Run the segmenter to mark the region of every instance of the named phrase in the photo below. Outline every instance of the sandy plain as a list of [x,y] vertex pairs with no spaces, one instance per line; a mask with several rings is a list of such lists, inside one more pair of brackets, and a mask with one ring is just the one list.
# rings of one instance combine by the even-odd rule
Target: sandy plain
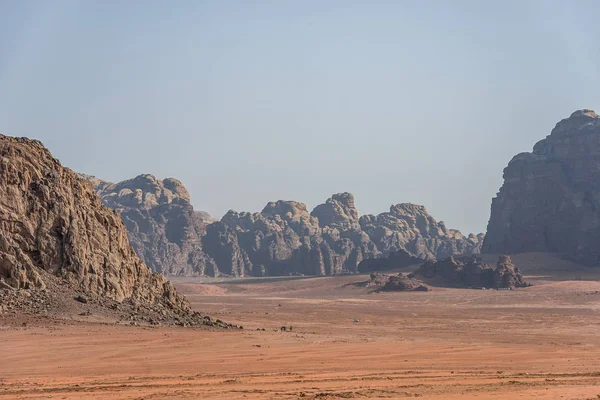
[[[332,399],[355,398],[400,399],[600,399],[600,272],[571,265],[549,255],[529,254],[512,258],[535,286],[514,291],[433,288],[433,292],[375,293],[351,284],[369,278],[363,275],[314,278],[216,280],[193,278],[174,278],[175,283],[199,311],[246,328],[240,331],[182,328],[123,326],[92,316],[66,315],[64,320],[8,314],[0,315],[0,399]],[[294,326],[292,331],[281,332],[281,326]],[[570,272],[556,271],[566,266]]]

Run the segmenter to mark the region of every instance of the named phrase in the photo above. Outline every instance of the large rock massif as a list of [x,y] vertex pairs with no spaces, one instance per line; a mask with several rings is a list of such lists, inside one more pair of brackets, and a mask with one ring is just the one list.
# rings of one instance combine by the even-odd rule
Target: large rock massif
[[83,176],[94,184],[97,193],[105,205],[119,212],[129,232],[129,239],[135,251],[153,271],[165,274],[190,275],[215,275],[217,270],[216,263],[202,251],[202,238],[206,224],[213,221],[207,213],[195,211],[190,203],[189,193],[180,181],[172,178],[161,180],[146,174],[115,184],[89,176]]
[[0,290],[3,304],[24,304],[28,301],[18,301],[21,292],[28,290],[36,295],[20,296],[45,299],[55,291],[84,294],[78,298],[81,303],[96,298],[100,302],[112,301],[115,310],[128,301],[137,311],[141,307],[163,318],[168,315],[175,316],[182,323],[194,323],[189,304],[164,276],[152,272],[138,257],[129,243],[127,232],[119,213],[104,206],[90,184],[68,168],[64,168],[39,141],[0,135]]
[[483,247],[485,253],[555,252],[561,253],[579,262],[590,265],[600,265],[600,117],[592,110],[580,110],[558,123],[549,136],[534,145],[533,152],[517,154],[504,170],[504,184],[492,202],[490,219]]
[[390,211],[375,216],[371,215],[366,215],[360,218],[360,225],[363,231],[367,233],[372,240],[382,252],[405,250],[417,257],[424,259],[439,259],[454,255],[479,254],[484,235],[482,234],[465,236],[458,230],[448,229],[442,221],[438,222],[431,216],[423,206],[405,203],[390,206]]
[[[367,215],[360,218],[351,193],[336,194],[309,213],[305,204],[294,201],[269,202],[261,212],[251,213],[230,211],[219,221],[213,221],[207,214],[193,210],[187,190],[175,179],[158,180],[153,175],[142,175],[133,179],[114,184],[85,175],[94,185],[104,204],[120,212],[129,232],[129,238],[138,255],[155,271],[167,274],[194,275],[264,276],[298,274],[309,275],[332,275],[348,272],[354,273],[363,260],[385,258],[385,268],[396,268],[401,257],[393,256],[400,251],[411,260],[413,255],[426,259],[459,254],[478,254],[483,236],[470,235],[466,237],[432,218],[423,207],[410,204],[399,204],[391,207],[391,211],[377,216]],[[365,271],[377,268],[378,264],[363,263]]]
[[457,231],[447,229],[442,222],[438,222],[429,215],[424,207],[410,204],[399,204],[391,207],[390,212],[375,216],[367,215],[360,218],[351,193],[341,193],[335,195],[309,213],[305,204],[293,201],[280,201],[268,203],[260,213],[239,213],[231,210],[218,222],[208,226],[203,240],[204,250],[216,263],[221,272],[237,276],[252,275],[256,276],[289,274],[328,275],[357,272],[359,264],[364,260],[386,257],[391,253],[406,250],[414,256],[425,258],[445,257],[455,254],[479,254],[482,236],[472,235],[465,237]]

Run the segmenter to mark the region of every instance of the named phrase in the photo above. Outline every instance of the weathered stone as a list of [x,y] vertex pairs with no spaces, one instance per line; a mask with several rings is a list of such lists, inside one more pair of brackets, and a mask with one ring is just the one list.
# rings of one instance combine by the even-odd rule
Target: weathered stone
[[[387,264],[404,264],[409,260],[419,262],[415,253],[429,259],[436,255],[477,253],[481,237],[472,235],[467,239],[457,231],[446,229],[443,223],[437,223],[426,211],[424,207],[404,204],[393,206],[390,213],[359,218],[352,194],[343,193],[334,195],[323,204],[319,205],[309,214],[305,204],[293,201],[269,202],[260,213],[250,213],[230,211],[218,222],[208,226],[203,241],[204,251],[213,259],[223,273],[237,276],[294,275],[333,275],[347,272],[354,273],[362,263],[365,270],[388,269]],[[385,261],[368,261],[384,257]],[[407,260],[401,260],[403,254]]]
[[592,110],[580,110],[558,123],[549,136],[537,143],[531,153],[522,153],[515,156],[504,170],[504,183],[496,197],[492,200],[491,215],[483,247],[485,253],[558,252],[584,264],[600,266],[600,117]]
[[360,230],[359,217],[358,212],[354,204],[354,198],[352,194],[346,192],[344,193],[335,194],[323,204],[319,205],[312,211],[311,215],[318,218],[319,226],[323,228],[326,227],[335,228],[341,231],[356,230]]
[[218,275],[216,263],[202,251],[201,238],[204,234],[207,221],[212,223],[212,219],[207,213],[194,211],[188,191],[181,182],[173,178],[161,180],[148,174],[114,184],[93,177],[81,175],[93,183],[96,191],[105,205],[119,212],[129,232],[129,239],[135,251],[153,271],[165,274],[188,275]]
[[369,238],[360,231],[342,232],[335,228],[327,227],[320,227],[318,219],[308,213],[306,206],[302,203],[291,201],[269,202],[261,213],[238,213],[230,210],[219,222],[208,226],[203,242],[206,253],[214,259],[222,272],[238,276],[253,275],[257,276],[298,274],[309,275],[330,275],[350,271],[355,272],[358,264],[366,255],[373,256],[377,253],[373,245],[369,250]]
[[172,309],[187,312],[189,305],[185,298],[177,294],[172,284],[161,275],[152,273],[136,255],[129,243],[127,232],[118,213],[103,206],[90,183],[69,169],[62,166],[39,141],[0,135],[0,280],[14,288],[44,288],[49,274],[63,279],[85,293],[119,301],[130,299],[143,303],[167,303]]
[[390,206],[390,211],[376,215],[367,215],[360,217],[360,224],[362,229],[371,239],[383,254],[393,251],[406,250],[413,256],[423,259],[441,259],[452,255],[479,254],[483,238],[483,234],[476,235],[472,234],[466,237],[457,230],[448,229],[442,221],[438,222],[431,216],[423,206],[405,203]]
[[511,258],[506,255],[500,256],[494,273],[493,287],[498,288],[516,288],[530,286],[523,279],[520,269],[513,264]]
[[530,286],[524,281],[519,269],[513,265],[509,256],[504,255],[500,257],[495,270],[491,265],[482,263],[480,259],[472,257],[467,257],[460,259],[451,256],[446,259],[439,261],[429,261],[422,265],[413,275],[433,285],[456,287],[487,288],[516,288]]

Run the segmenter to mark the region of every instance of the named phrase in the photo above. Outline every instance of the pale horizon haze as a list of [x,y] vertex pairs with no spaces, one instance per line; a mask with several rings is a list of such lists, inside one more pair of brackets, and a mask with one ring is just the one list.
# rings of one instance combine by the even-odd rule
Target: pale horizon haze
[[485,232],[492,200],[502,183],[502,171],[515,154],[531,150],[536,142],[547,136],[558,121],[583,108],[600,109],[600,46],[599,3],[594,1],[283,1],[23,1],[0,0],[0,133],[40,139],[63,164],[73,170],[116,182],[144,173],[180,179],[191,193],[193,206],[220,218],[227,210],[260,211],[267,202],[280,199],[302,201],[311,209],[337,192],[352,192],[361,215],[387,211],[392,203],[410,202],[424,205],[436,219],[464,232]]

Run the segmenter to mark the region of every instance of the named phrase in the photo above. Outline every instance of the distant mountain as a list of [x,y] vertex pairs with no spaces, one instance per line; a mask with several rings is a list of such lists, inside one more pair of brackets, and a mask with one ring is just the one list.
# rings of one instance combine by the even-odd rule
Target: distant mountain
[[600,265],[600,118],[593,110],[580,110],[573,113],[570,117],[559,122],[549,135],[534,146],[533,151],[516,155],[504,170],[504,183],[496,197],[492,200],[491,215],[483,247],[485,253],[553,252],[561,253],[574,260],[589,265]]
[[115,184],[89,176],[84,176],[94,184],[97,193],[104,204],[120,213],[129,233],[129,239],[136,252],[152,270],[166,274],[193,275],[216,275],[218,266],[202,251],[201,238],[204,234],[206,224],[212,222],[212,217],[205,212],[195,211],[190,203],[189,193],[181,182],[172,178],[160,180],[151,175],[146,174]]
[[129,238],[135,250],[153,270],[168,274],[199,275],[259,276],[297,274],[312,275],[330,275],[356,272],[362,260],[386,257],[391,253],[407,250],[412,256],[428,259],[479,253],[482,235],[463,236],[459,231],[449,229],[428,214],[424,207],[410,204],[399,204],[391,207],[391,212],[360,217],[350,193],[336,194],[309,213],[305,204],[294,201],[269,202],[261,212],[251,213],[230,211],[218,222],[205,213],[194,211],[187,191],[180,181],[173,179],[160,180],[151,175],[141,175],[133,179],[114,184],[88,176],[104,204],[120,212],[129,232]]
[[429,215],[424,207],[410,204],[400,204],[391,207],[390,212],[376,216],[368,215],[360,217],[354,203],[354,198],[349,192],[334,195],[323,204],[319,205],[309,214],[305,204],[293,201],[280,201],[268,203],[260,213],[239,213],[231,210],[218,222],[207,226],[206,234],[203,238],[204,251],[216,261],[220,271],[237,276],[246,275],[271,275],[292,274],[325,275],[356,272],[362,260],[387,257],[390,252],[406,250],[413,256],[429,259],[447,257],[451,255],[474,254],[479,253],[483,235],[464,236],[458,231],[449,229]]
[[423,206],[405,203],[390,206],[390,211],[376,215],[366,215],[360,218],[360,225],[363,231],[367,233],[379,250],[385,254],[391,251],[405,250],[417,257],[425,259],[443,259],[453,255],[460,255],[479,254],[484,236],[483,234],[470,234],[466,236],[456,229],[448,229],[442,221],[438,222],[427,211]]

